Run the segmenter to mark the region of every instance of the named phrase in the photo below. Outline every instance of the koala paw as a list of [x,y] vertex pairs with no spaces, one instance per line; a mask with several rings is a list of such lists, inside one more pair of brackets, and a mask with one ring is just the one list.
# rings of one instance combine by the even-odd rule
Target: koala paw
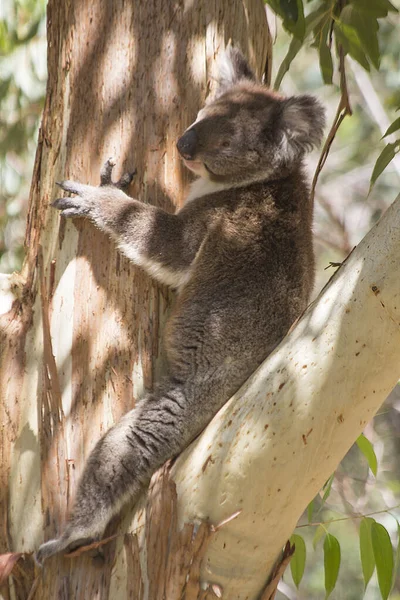
[[104,193],[104,188],[115,188],[119,190],[126,189],[130,184],[136,172],[136,169],[131,173],[126,173],[116,182],[112,182],[112,171],[115,165],[115,161],[110,157],[102,167],[100,175],[100,186],[96,187],[69,180],[60,182],[56,182],[61,189],[75,196],[71,197],[58,198],[52,202],[52,206],[60,211],[61,216],[66,217],[88,217],[96,220],[96,210],[98,201]]
[[[94,207],[87,193],[90,189],[91,186],[85,186],[79,183],[71,181],[56,182],[57,184],[62,190],[78,195],[74,197],[57,198],[51,205],[60,211],[61,216],[66,217],[86,217],[90,216],[91,209]],[[88,187],[88,191],[84,189]],[[94,190],[97,188],[91,188]]]

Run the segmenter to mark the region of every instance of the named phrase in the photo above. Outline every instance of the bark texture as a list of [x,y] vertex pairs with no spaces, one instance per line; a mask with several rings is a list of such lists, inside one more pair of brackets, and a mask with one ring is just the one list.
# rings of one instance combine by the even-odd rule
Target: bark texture
[[[85,460],[100,435],[128,409],[163,371],[163,357],[159,334],[173,297],[119,255],[112,243],[86,221],[63,222],[48,204],[59,195],[54,183],[64,177],[97,184],[101,165],[111,154],[119,161],[116,176],[135,167],[138,173],[130,191],[133,196],[171,211],[181,204],[188,179],[175,150],[175,140],[194,119],[212,83],[215,57],[230,39],[244,50],[260,75],[271,46],[262,0],[178,0],[166,3],[159,0],[72,0],[68,2],[49,1],[48,9],[48,88],[33,176],[26,236],[27,256],[21,273],[0,279],[1,334],[0,415],[1,480],[0,485],[0,552],[18,551],[29,552],[61,530]],[[100,570],[86,557],[52,560],[34,582],[33,562],[28,557],[2,590],[3,598],[36,598],[82,599],[109,598],[160,598],[161,556],[169,556],[168,540],[157,533],[168,514],[159,494],[150,494],[146,513],[155,517],[147,522],[145,547],[136,535],[123,535],[131,518],[110,527],[110,533],[121,534],[105,547],[106,561]],[[182,598],[183,587],[188,599],[199,595],[200,561],[212,525],[203,524],[192,534],[193,524],[177,532],[173,558],[168,558],[168,579],[164,581],[166,599]]]

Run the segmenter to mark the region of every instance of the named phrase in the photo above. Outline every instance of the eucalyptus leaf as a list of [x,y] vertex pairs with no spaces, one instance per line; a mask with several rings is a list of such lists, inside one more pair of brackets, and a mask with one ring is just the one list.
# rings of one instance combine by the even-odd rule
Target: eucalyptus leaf
[[397,523],[397,548],[396,552],[394,566],[393,575],[392,588],[394,584],[396,579],[397,573],[399,572],[400,560],[400,524],[398,520]]
[[326,501],[330,494],[331,489],[335,474],[333,473],[329,478],[325,484],[323,488],[324,489],[324,493],[322,499],[322,504],[320,508],[322,508],[323,505]]
[[333,63],[330,49],[325,41],[322,41],[319,47],[319,61],[321,73],[325,84],[332,84],[333,68]]
[[380,58],[380,53],[378,39],[378,35],[379,25],[376,17],[370,14],[366,13],[351,5],[346,5],[340,13],[340,21],[353,29],[357,36],[357,40],[352,33],[352,41],[359,43],[364,52],[370,59],[375,68],[379,70]]
[[400,129],[400,117],[399,117],[391,124],[383,136],[382,136],[383,138],[393,133],[399,129]]
[[295,545],[295,551],[291,559],[290,563],[290,567],[293,581],[298,589],[304,573],[306,559],[306,546],[304,540],[301,536],[297,534],[293,534],[290,539],[291,545]]
[[300,40],[304,40],[305,30],[305,26],[304,9],[302,0],[266,0],[266,2],[276,14],[282,18],[282,24],[284,29]]
[[387,600],[391,590],[392,584],[392,579],[394,562],[393,557],[393,549],[389,534],[384,526],[379,523],[375,522],[371,524],[371,537],[374,556],[376,565],[379,588],[383,600]]
[[[330,10],[323,4],[317,9],[309,14],[305,20],[305,35],[306,37],[314,31],[314,35],[318,35],[318,33],[330,19]],[[304,42],[296,37],[292,37],[292,38],[288,51],[279,68],[274,84],[274,89],[279,89],[281,83],[284,76],[288,71],[292,62],[302,47]],[[272,0],[267,2],[274,10],[273,5],[276,0]]]
[[295,22],[297,22],[299,14],[297,0],[280,0],[279,2],[283,13],[285,14],[286,18],[287,18]]
[[307,511],[307,518],[309,523],[313,522],[312,521],[313,514],[314,508],[314,499],[308,504]]
[[360,524],[359,537],[360,555],[363,574],[365,588],[366,588],[375,568],[375,561],[372,544],[371,533],[371,527],[375,520],[371,518],[366,517],[362,519]]
[[375,452],[372,444],[362,433],[356,440],[357,445],[367,460],[369,467],[376,478],[377,472],[377,460]]
[[398,12],[398,9],[388,0],[352,0],[351,4],[359,10],[372,15],[378,18],[382,18],[387,16],[388,12]]
[[387,144],[380,154],[376,162],[371,176],[370,183],[370,191],[378,178],[388,165],[394,157],[399,150],[400,144],[400,139],[395,142]]
[[337,580],[340,567],[341,557],[340,545],[336,537],[328,533],[325,538],[324,543],[324,558],[325,580],[326,599],[329,597],[335,587]]
[[327,9],[326,5],[322,4],[319,8],[312,12],[307,16],[305,20],[306,30],[306,36],[313,32],[316,36],[320,30],[325,26],[327,22],[329,23],[331,19],[331,12],[329,8]]
[[318,526],[314,535],[312,543],[313,545],[314,551],[321,540],[326,534],[326,527],[321,526],[323,525],[318,525]]
[[338,41],[342,44],[345,53],[350,54],[365,70],[370,71],[370,66],[357,33],[353,27],[338,20],[337,20],[334,27],[334,31]]
[[279,68],[274,84],[274,89],[279,89],[281,83],[284,76],[288,71],[293,60],[295,58],[302,46],[302,42],[293,36],[288,51]]

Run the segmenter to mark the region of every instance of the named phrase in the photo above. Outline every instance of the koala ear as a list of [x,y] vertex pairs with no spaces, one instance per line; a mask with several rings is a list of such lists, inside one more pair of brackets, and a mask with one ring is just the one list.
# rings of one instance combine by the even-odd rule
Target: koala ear
[[217,90],[217,95],[220,95],[225,92],[228,88],[245,79],[247,80],[256,81],[256,78],[247,61],[242,53],[239,49],[228,46],[218,60],[218,65],[219,75],[218,80],[219,86]]
[[283,130],[283,141],[289,154],[293,155],[300,154],[311,150],[314,146],[318,146],[322,139],[325,122],[325,110],[317,99],[312,96],[306,95],[301,95],[288,98],[283,101],[283,109],[281,115],[281,126]]

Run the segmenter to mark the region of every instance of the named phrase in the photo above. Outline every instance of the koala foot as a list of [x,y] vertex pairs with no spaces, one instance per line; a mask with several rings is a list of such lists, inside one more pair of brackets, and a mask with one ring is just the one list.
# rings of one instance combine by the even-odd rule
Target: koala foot
[[64,535],[59,538],[51,540],[41,545],[35,555],[35,561],[38,566],[42,566],[44,561],[50,557],[61,552],[67,554],[72,552],[83,546],[89,545],[95,541],[92,537],[84,537],[71,541],[67,539],[66,540]]

